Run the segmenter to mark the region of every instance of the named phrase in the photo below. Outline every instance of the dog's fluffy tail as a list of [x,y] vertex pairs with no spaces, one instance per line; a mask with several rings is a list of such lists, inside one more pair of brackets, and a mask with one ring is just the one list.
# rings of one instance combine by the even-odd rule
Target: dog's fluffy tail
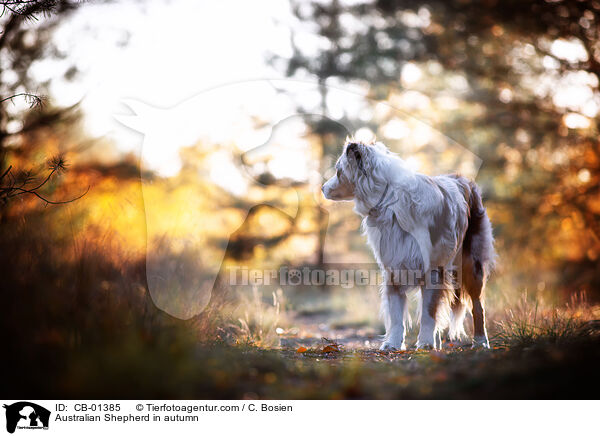
[[486,210],[483,204],[481,193],[479,188],[474,181],[467,181],[469,190],[468,205],[469,210],[468,225],[465,235],[463,245],[463,253],[470,255],[475,263],[479,262],[483,269],[486,277],[494,270],[497,256],[494,247],[492,229],[491,223],[487,215]]

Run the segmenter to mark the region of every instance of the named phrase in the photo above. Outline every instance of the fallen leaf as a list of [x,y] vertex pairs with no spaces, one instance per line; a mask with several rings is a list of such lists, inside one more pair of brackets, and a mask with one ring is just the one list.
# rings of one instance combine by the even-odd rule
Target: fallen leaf
[[328,345],[324,347],[322,351],[325,353],[334,352],[338,352],[340,351],[337,345]]
[[302,346],[300,347],[295,351],[298,353],[303,353],[307,351],[307,348]]

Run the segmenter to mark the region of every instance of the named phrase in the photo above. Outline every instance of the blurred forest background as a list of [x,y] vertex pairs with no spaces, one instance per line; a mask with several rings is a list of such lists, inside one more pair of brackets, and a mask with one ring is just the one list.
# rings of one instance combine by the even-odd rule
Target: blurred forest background
[[[285,52],[261,46],[262,60],[276,78],[311,82],[315,98],[299,99],[282,86],[276,94],[287,96],[298,115],[284,122],[255,110],[249,130],[272,129],[274,119],[284,133],[263,150],[234,141],[200,137],[176,150],[182,164],[168,175],[141,160],[138,154],[124,151],[115,138],[96,136],[86,129],[87,110],[80,104],[59,105],[52,89],[54,81],[77,82],[82,74],[54,35],[86,8],[109,7],[114,14],[125,2],[0,1],[0,281],[3,305],[0,333],[9,365],[23,373],[42,370],[52,381],[43,389],[33,379],[8,381],[8,392],[52,394],[106,396],[116,393],[185,397],[318,396],[306,380],[297,380],[292,392],[273,389],[281,371],[302,372],[299,362],[290,369],[273,357],[247,356],[254,373],[239,366],[220,368],[234,351],[197,351],[196,343],[309,350],[324,336],[353,348],[375,349],[383,327],[377,317],[377,289],[228,287],[227,266],[264,268],[320,266],[332,263],[373,264],[350,205],[332,205],[318,194],[349,132],[368,139],[375,135],[419,170],[428,173],[459,171],[477,179],[492,221],[501,264],[489,284],[487,300],[492,343],[501,348],[515,342],[527,346],[541,337],[554,343],[597,322],[600,293],[600,148],[598,138],[600,102],[600,2],[572,0],[471,1],[357,0],[290,1],[286,3],[293,25],[288,27]],[[357,389],[358,369],[347,379],[343,373],[325,373],[342,384],[323,397],[375,396]],[[178,370],[176,379],[145,384],[167,368]],[[340,88],[356,91],[350,105],[339,97]],[[232,184],[242,173],[247,180],[239,185]],[[426,395],[454,395],[430,389]],[[424,396],[423,392],[409,390],[411,396]],[[299,142],[289,150],[291,137]],[[152,282],[156,270],[161,280]]]

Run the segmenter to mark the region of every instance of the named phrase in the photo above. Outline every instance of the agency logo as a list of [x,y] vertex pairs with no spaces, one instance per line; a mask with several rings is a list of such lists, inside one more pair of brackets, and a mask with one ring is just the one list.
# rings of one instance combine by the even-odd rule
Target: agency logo
[[6,430],[10,433],[14,433],[16,429],[25,429],[29,430],[40,429],[48,430],[50,416],[51,412],[43,407],[31,402],[22,401],[7,405],[2,406],[6,409]]

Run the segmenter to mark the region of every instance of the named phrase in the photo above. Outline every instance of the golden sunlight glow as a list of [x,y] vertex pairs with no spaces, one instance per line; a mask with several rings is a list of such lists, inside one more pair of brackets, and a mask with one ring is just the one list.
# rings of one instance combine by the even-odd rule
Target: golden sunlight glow
[[583,169],[581,169],[578,173],[578,178],[580,182],[585,183],[589,182],[591,178],[591,175],[589,170],[585,168]]
[[563,122],[568,128],[573,129],[584,129],[590,127],[590,120],[586,117],[582,115],[575,113],[568,113],[563,118]]
[[564,59],[571,63],[584,62],[588,60],[588,55],[583,45],[580,40],[574,38],[570,40],[560,38],[554,41],[551,46],[551,50],[552,54],[561,59]]
[[411,85],[417,82],[422,76],[422,72],[420,68],[415,63],[409,62],[403,66],[401,74],[401,78],[404,85]]

